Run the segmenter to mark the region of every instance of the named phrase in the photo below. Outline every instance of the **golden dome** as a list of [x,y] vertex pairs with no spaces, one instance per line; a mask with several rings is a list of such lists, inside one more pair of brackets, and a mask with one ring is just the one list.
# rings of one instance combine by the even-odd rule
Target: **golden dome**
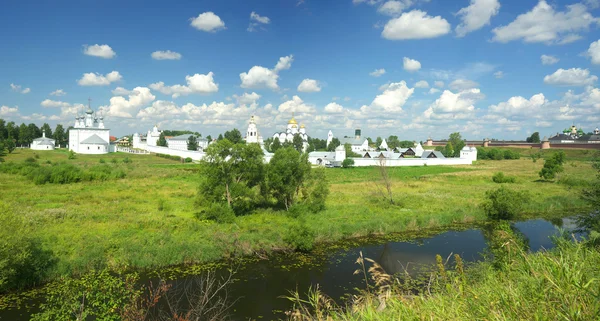
[[296,124],[297,126],[297,122],[293,116],[288,123],[289,124]]
[[303,124],[299,127],[301,128],[305,128],[305,125]]

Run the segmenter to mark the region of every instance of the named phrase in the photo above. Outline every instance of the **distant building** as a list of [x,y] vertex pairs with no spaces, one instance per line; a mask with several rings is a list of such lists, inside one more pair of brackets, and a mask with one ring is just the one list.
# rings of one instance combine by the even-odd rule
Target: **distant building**
[[111,147],[109,129],[105,128],[102,116],[98,117],[88,104],[88,108],[86,111],[84,116],[77,115],[74,127],[69,130],[69,150],[82,154],[104,154],[116,151],[116,144]]
[[263,138],[260,134],[255,121],[254,116],[251,116],[245,138],[246,143],[258,143],[261,147],[264,146]]
[[55,140],[50,138],[46,138],[45,131],[46,130],[42,131],[42,137],[34,139],[29,147],[33,150],[54,150],[55,148]]
[[308,145],[308,136],[306,132],[305,126],[303,124],[298,127],[298,123],[293,116],[288,123],[287,128],[285,132],[278,132],[273,134],[273,139],[278,139],[281,144],[286,143],[284,142],[293,143],[294,135],[299,135],[303,142],[303,150],[307,151]]
[[[166,138],[168,148],[178,150],[188,150],[188,142],[191,136],[196,136],[192,134],[184,134],[182,135]],[[207,148],[209,143],[207,139],[197,137],[198,149],[200,152]]]

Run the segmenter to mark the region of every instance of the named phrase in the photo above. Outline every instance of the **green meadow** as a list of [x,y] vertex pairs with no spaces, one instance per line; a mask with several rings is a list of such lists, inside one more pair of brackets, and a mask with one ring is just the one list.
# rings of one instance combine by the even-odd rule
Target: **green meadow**
[[381,197],[383,186],[378,168],[327,168],[326,174],[331,190],[324,211],[315,214],[289,215],[284,211],[264,210],[238,217],[231,225],[199,220],[194,215],[198,181],[198,165],[183,163],[150,155],[115,153],[104,155],[78,155],[72,160],[64,150],[44,152],[18,149],[4,157],[5,161],[18,163],[33,158],[40,164],[63,162],[86,168],[100,164],[117,167],[125,172],[125,178],[65,184],[49,184],[37,185],[24,175],[0,173],[0,201],[9,205],[15,212],[24,217],[44,249],[51,251],[57,260],[48,278],[54,278],[60,275],[77,275],[86,271],[106,267],[117,269],[151,269],[170,265],[200,263],[241,255],[261,255],[276,250],[289,250],[293,247],[284,240],[301,219],[318,243],[332,242],[346,238],[377,234],[412,232],[424,229],[446,227],[458,224],[470,224],[485,220],[485,215],[480,206],[486,191],[499,187],[491,180],[494,174],[501,171],[516,178],[516,182],[508,185],[512,189],[527,191],[531,201],[525,206],[523,217],[567,216],[580,213],[589,207],[579,199],[580,190],[594,179],[590,152],[568,150],[565,170],[555,182],[539,182],[538,173],[543,164],[543,158],[534,163],[528,156],[529,150],[521,150],[523,157],[519,160],[479,161],[471,166],[388,167],[394,204]]

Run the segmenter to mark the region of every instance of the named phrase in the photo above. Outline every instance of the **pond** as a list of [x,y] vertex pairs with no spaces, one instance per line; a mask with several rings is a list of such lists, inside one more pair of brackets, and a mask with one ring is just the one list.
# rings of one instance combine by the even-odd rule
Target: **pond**
[[[228,296],[237,299],[230,310],[233,320],[263,319],[267,320],[285,318],[284,311],[291,309],[291,302],[281,297],[288,295],[290,290],[297,290],[304,295],[310,287],[318,285],[321,290],[335,300],[340,301],[349,294],[356,293],[357,289],[365,287],[363,277],[353,273],[359,267],[355,262],[361,251],[365,257],[375,260],[390,274],[406,271],[413,272],[419,267],[435,264],[435,255],[440,254],[444,259],[458,253],[464,261],[473,262],[481,259],[487,245],[482,231],[478,229],[450,230],[433,236],[416,238],[406,242],[400,234],[394,239],[389,236],[384,239],[368,238],[328,246],[309,254],[287,253],[276,254],[266,259],[251,260],[235,268],[235,281],[228,286]],[[537,219],[513,223],[514,227],[524,235],[532,252],[552,248],[553,244],[550,237],[557,234],[560,228],[571,230],[576,227],[574,221],[568,217],[551,221]],[[20,309],[0,311],[0,320],[27,320],[31,312]],[[196,276],[185,276],[171,282],[173,288],[189,286]],[[217,276],[228,274],[226,267],[216,271]],[[148,277],[142,277],[144,283],[152,279]]]

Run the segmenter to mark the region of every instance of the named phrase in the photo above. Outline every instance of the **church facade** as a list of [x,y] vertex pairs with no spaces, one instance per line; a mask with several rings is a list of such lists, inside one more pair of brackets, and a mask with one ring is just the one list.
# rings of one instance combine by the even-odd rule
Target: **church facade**
[[279,132],[272,135],[273,139],[278,139],[281,144],[286,143],[284,142],[293,143],[294,135],[299,135],[303,142],[303,150],[307,151],[308,145],[308,136],[306,133],[306,129],[303,124],[298,127],[298,123],[293,116],[288,123],[287,127],[285,132]]
[[45,131],[42,132],[42,137],[34,139],[29,147],[33,150],[54,150],[55,148],[55,140],[50,138],[46,138]]
[[69,150],[82,154],[104,154],[115,151],[112,147],[111,149],[109,128],[105,128],[102,116],[97,117],[88,104],[88,108],[86,111],[84,116],[77,116],[75,121],[74,128],[69,129]]

